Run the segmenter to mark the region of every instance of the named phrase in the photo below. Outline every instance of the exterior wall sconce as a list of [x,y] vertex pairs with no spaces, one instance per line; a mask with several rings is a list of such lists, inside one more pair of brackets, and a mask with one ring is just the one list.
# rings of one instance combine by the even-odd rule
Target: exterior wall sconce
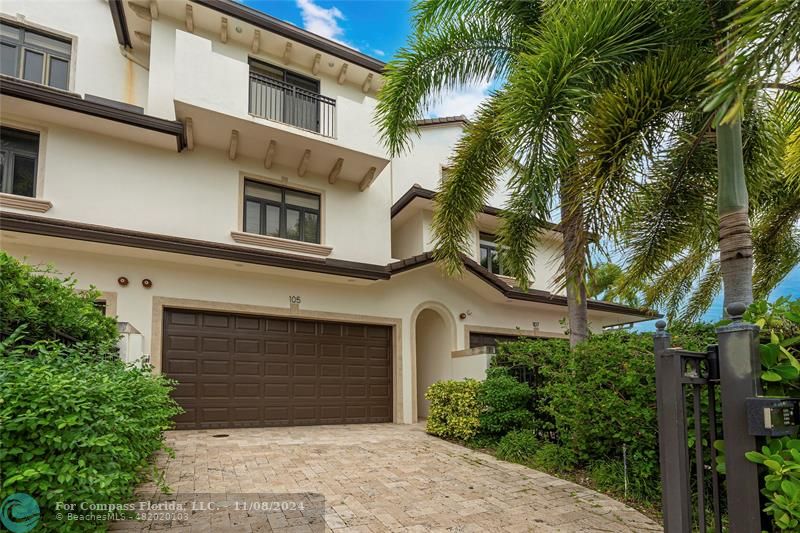
[[129,280],[126,277],[122,276],[120,277],[119,277],[117,281],[120,286],[126,286],[129,284]]
[[151,288],[153,284],[151,280],[146,278],[142,280],[142,286],[147,289],[149,289]]

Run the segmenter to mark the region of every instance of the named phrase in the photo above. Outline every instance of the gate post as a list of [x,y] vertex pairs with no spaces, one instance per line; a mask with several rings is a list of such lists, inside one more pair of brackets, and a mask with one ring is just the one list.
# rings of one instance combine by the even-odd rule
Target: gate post
[[733,303],[727,306],[727,312],[733,321],[731,324],[717,328],[719,348],[720,385],[723,425],[723,436],[725,444],[726,484],[730,533],[748,533],[762,531],[759,488],[760,482],[757,465],[746,459],[745,452],[757,450],[757,442],[754,436],[749,435],[745,402],[748,397],[754,397],[760,394],[759,378],[761,366],[758,335],[760,327],[741,321],[747,307],[742,303]]
[[686,424],[685,397],[682,382],[684,371],[680,354],[670,350],[670,335],[665,329],[667,323],[661,320],[656,323],[657,330],[654,336],[656,375],[656,390],[660,467],[662,487],[662,507],[665,533],[690,533],[692,512],[690,507],[689,458],[688,437]]

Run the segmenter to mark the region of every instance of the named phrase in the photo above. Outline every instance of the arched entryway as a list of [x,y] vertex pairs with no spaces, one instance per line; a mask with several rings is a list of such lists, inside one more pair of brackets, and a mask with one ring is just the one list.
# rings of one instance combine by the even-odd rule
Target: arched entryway
[[455,348],[455,337],[454,322],[449,312],[442,306],[438,304],[429,304],[417,312],[414,321],[415,370],[416,420],[427,419],[429,402],[425,398],[425,393],[429,386],[437,381],[451,379],[452,375],[451,353]]

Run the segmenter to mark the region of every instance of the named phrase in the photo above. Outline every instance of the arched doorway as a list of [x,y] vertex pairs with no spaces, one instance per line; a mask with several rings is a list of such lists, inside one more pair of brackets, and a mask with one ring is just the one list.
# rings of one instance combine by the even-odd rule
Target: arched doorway
[[453,347],[454,334],[448,315],[444,315],[436,309],[428,307],[420,311],[415,320],[415,329],[416,396],[417,416],[418,420],[427,418],[429,403],[425,398],[425,393],[429,386],[438,380],[452,379],[451,354]]

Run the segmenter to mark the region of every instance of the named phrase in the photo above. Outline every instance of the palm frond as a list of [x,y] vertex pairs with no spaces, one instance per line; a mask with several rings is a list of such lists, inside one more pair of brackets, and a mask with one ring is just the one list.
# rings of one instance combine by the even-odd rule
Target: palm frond
[[709,308],[722,287],[722,276],[719,262],[716,258],[708,264],[699,282],[692,292],[683,310],[681,317],[681,321],[692,322],[696,322]]
[[726,43],[719,66],[711,76],[712,92],[706,103],[706,110],[719,110],[722,122],[729,122],[742,115],[748,96],[768,82],[780,80],[786,71],[800,55],[800,0],[744,0],[726,18]]
[[463,268],[462,253],[470,253],[470,245],[476,216],[485,204],[497,184],[497,176],[509,163],[510,157],[506,146],[495,130],[497,94],[479,107],[476,119],[465,128],[464,134],[457,144],[451,167],[442,180],[440,190],[435,199],[436,204],[432,224],[435,237],[434,258],[439,261],[445,272],[450,275],[460,274]]
[[519,46],[514,35],[499,28],[490,21],[479,18],[453,19],[428,31],[414,35],[409,45],[398,51],[395,58],[386,65],[385,83],[379,92],[374,121],[378,127],[382,141],[392,156],[396,156],[410,148],[410,136],[420,134],[416,121],[422,118],[429,109],[438,102],[442,93],[505,75]]
[[489,20],[499,27],[505,28],[510,31],[522,33],[528,31],[537,24],[541,16],[542,7],[540,0],[423,0],[416,3],[412,8],[415,28],[417,32],[425,32],[453,19],[481,18]]
[[708,72],[709,56],[699,53],[698,47],[677,45],[651,56],[624,73],[595,99],[587,112],[580,141],[579,165],[576,179],[568,184],[576,189],[572,194],[582,199],[584,212],[591,233],[605,235],[617,233],[625,213],[629,210],[639,188],[639,183],[652,163],[652,155],[657,153],[677,124],[681,123],[681,113],[699,105],[696,95],[703,85],[703,79]]

